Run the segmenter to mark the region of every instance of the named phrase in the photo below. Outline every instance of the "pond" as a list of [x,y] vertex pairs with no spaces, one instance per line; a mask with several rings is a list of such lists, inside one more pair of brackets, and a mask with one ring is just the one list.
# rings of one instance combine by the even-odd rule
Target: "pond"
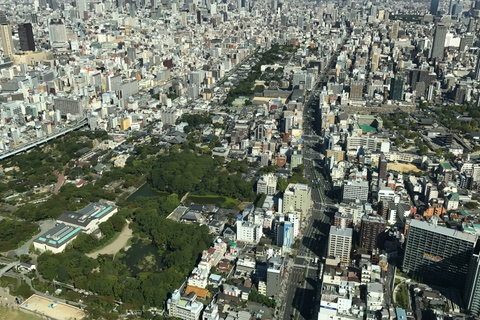
[[132,202],[138,197],[140,196],[147,197],[152,197],[156,196],[165,197],[169,195],[169,193],[165,192],[158,191],[151,188],[150,187],[148,183],[145,183],[135,192],[127,198],[127,201]]
[[159,254],[156,246],[152,244],[146,244],[140,241],[131,246],[126,253],[126,255],[121,259],[124,261],[131,272],[133,277],[137,276],[140,272],[148,272],[161,271],[162,266],[163,262],[162,258]]

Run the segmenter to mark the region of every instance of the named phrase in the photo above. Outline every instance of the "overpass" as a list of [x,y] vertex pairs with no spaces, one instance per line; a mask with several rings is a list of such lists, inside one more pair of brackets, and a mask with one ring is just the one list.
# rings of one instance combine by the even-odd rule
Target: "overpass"
[[7,265],[0,270],[0,277],[1,277],[7,272],[19,264],[19,262],[17,261],[13,262],[12,262]]
[[31,141],[14,148],[1,153],[0,154],[0,160],[10,157],[18,153],[26,151],[32,148],[45,143],[53,139],[57,138],[70,132],[78,129],[85,126],[88,123],[86,118],[84,118],[76,123],[76,124],[70,127],[64,128],[58,132],[57,132],[45,137]]

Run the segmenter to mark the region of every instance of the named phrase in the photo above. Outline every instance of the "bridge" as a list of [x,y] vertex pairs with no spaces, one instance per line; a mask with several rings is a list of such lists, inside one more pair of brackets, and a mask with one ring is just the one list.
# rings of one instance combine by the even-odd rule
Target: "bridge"
[[58,132],[57,132],[45,137],[28,142],[12,149],[6,151],[0,154],[0,160],[2,160],[18,153],[23,152],[54,139],[85,126],[88,123],[86,118],[84,118],[76,123],[76,124],[70,127],[64,128]]
[[0,270],[0,277],[1,277],[7,272],[19,264],[19,262],[17,261],[13,262],[12,262],[7,265]]

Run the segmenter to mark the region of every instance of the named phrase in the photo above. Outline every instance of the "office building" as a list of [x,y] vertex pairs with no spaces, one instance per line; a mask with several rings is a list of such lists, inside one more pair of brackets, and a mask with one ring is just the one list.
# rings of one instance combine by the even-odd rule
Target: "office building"
[[269,297],[277,296],[279,294],[284,277],[285,273],[285,262],[283,257],[273,256],[267,263],[267,270],[266,295]]
[[74,115],[83,116],[84,112],[83,109],[82,102],[79,100],[67,98],[55,98],[54,101],[54,107],[55,111],[59,110],[63,116],[69,114]]
[[185,320],[199,320],[201,312],[203,308],[203,304],[196,301],[197,296],[193,291],[188,294],[182,294],[177,288],[173,293],[171,297],[167,301],[167,310],[170,316]]
[[353,81],[350,86],[350,99],[355,100],[359,100],[363,98],[363,88],[364,86],[363,81]]
[[33,242],[35,249],[41,252],[50,251],[54,253],[59,253],[64,251],[68,243],[74,240],[82,231],[82,227],[75,227],[60,223],[37,238]]
[[14,55],[14,48],[13,43],[11,26],[5,23],[1,23],[3,24],[0,24],[0,34],[2,46],[3,54],[4,56],[11,57]]
[[88,12],[88,0],[76,0],[76,4],[78,13],[78,17],[83,20],[85,17],[85,12]]
[[305,184],[301,184],[297,183],[298,184],[289,184],[287,188],[284,193],[283,200],[283,212],[285,213],[293,211],[299,211],[303,214],[306,214],[310,208],[311,204],[311,190],[309,186]]
[[374,214],[375,215],[365,215],[362,217],[360,231],[360,247],[365,249],[368,251],[372,251],[379,247],[379,236],[385,231],[386,225],[386,221],[382,216]]
[[465,292],[464,291],[465,308],[470,311],[470,314],[477,317],[480,316],[480,254],[474,254],[471,259],[467,278]]
[[371,69],[372,72],[375,72],[378,68],[380,57],[379,53],[375,52],[374,52],[372,56],[372,60]]
[[384,154],[382,153],[379,158],[378,165],[378,175],[379,179],[386,180],[387,178],[387,165],[388,163]]
[[262,193],[268,195],[275,195],[276,193],[276,188],[278,179],[279,178],[272,173],[268,174],[264,175],[258,180],[257,185],[257,194],[261,194]]
[[340,261],[348,264],[350,260],[350,254],[351,250],[353,233],[353,229],[349,228],[343,228],[339,227],[331,226],[329,235],[328,244],[328,256],[340,259]]
[[391,81],[390,88],[390,92],[389,99],[394,100],[403,100],[404,88],[405,79],[401,76],[395,76]]
[[289,221],[284,221],[286,222],[281,222],[277,227],[277,246],[290,248],[292,243],[293,235],[293,226],[291,222]]
[[33,33],[32,24],[30,23],[26,23],[22,24],[18,24],[18,33],[20,44],[20,50],[23,51],[35,51],[35,42]]
[[436,225],[437,217],[433,216],[432,223],[411,219],[408,231],[403,266],[404,271],[415,275],[422,278],[422,282],[429,283],[436,283],[440,282],[443,287],[456,287],[462,290],[467,280],[467,274],[475,245],[477,240],[477,236],[472,234]]
[[430,10],[430,14],[435,15],[437,14],[439,5],[439,0],[431,0]]
[[369,188],[368,182],[360,179],[354,180],[348,180],[344,181],[342,193],[342,198],[343,202],[354,202],[362,204],[367,202],[368,198]]
[[60,19],[51,19],[50,22],[49,27],[50,43],[53,48],[65,48],[67,45],[67,39],[66,28],[62,20]]
[[444,55],[444,51],[446,35],[448,30],[446,25],[442,23],[438,23],[436,27],[432,47],[431,59],[433,59],[437,58],[441,60],[443,59]]

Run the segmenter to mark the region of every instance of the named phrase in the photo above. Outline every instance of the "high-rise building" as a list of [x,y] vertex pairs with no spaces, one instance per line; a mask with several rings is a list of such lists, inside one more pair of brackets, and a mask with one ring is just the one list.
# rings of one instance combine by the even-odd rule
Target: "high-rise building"
[[439,0],[431,0],[430,13],[430,14],[435,15],[437,14],[439,5]]
[[281,222],[277,227],[277,246],[283,247],[282,246],[290,248],[292,243],[293,235],[293,229],[292,222],[288,221],[284,221],[286,222]]
[[76,0],[76,4],[79,18],[83,20],[85,16],[84,12],[88,12],[88,0]]
[[372,58],[371,71],[374,72],[378,69],[380,55],[376,52],[374,52],[372,56]]
[[3,54],[5,56],[10,57],[14,55],[14,48],[13,43],[11,26],[8,23],[4,14],[1,14],[2,18],[0,20],[0,34],[2,46]]
[[305,184],[296,183],[298,184],[290,183],[286,189],[283,196],[283,212],[286,213],[292,211],[300,211],[304,214],[310,209],[311,201],[311,190],[309,186]]
[[403,270],[416,276],[421,278],[423,283],[436,283],[441,282],[442,286],[447,287],[454,287],[463,289],[466,283],[469,266],[477,239],[476,235],[437,225],[438,218],[434,216],[431,223],[412,219],[409,226],[408,231],[403,266]]
[[467,278],[465,292],[464,291],[465,308],[470,311],[471,315],[476,316],[480,316],[480,254],[474,254],[471,259]]
[[363,88],[364,86],[363,81],[353,81],[350,86],[350,99],[357,100],[359,100],[363,98]]
[[401,100],[403,99],[404,89],[404,84],[405,80],[404,77],[400,76],[395,76],[395,78],[393,78],[391,82],[390,87],[389,99],[394,100]]
[[360,179],[354,180],[348,180],[344,181],[342,193],[342,197],[343,201],[348,203],[351,202],[366,203],[368,199],[369,186],[367,181],[364,181]]
[[386,180],[387,178],[387,165],[388,163],[386,158],[384,154],[382,153],[379,158],[378,165],[378,175],[379,179]]
[[267,296],[271,297],[279,294],[281,287],[282,282],[285,274],[284,257],[274,256],[267,262],[267,280],[266,287],[267,285],[266,292]]
[[50,43],[52,47],[57,48],[61,47],[65,47],[67,43],[67,39],[66,28],[62,20],[60,19],[51,19],[49,25]]
[[448,29],[446,25],[442,23],[438,23],[436,27],[432,47],[431,59],[439,58],[440,60],[443,59],[444,55],[444,49],[446,36]]
[[352,243],[353,229],[349,228],[343,228],[339,227],[331,226],[328,242],[328,256],[340,259],[340,261],[348,264],[350,260],[350,255]]
[[392,24],[392,28],[391,35],[390,34],[391,39],[397,39],[398,37],[399,24],[398,21],[397,21]]
[[373,251],[374,249],[378,248],[379,239],[379,235],[383,233],[386,227],[386,223],[385,219],[381,216],[374,214],[376,215],[364,215],[361,220],[360,237],[360,247],[365,249],[369,251]]
[[257,185],[257,194],[261,194],[262,193],[268,195],[275,195],[276,193],[276,189],[278,178],[273,173],[269,173],[269,174],[264,175],[258,180]]
[[80,100],[73,99],[67,98],[55,98],[54,101],[54,109],[60,111],[62,115],[67,115],[67,114],[83,116],[84,113],[82,103]]
[[20,43],[20,50],[23,51],[35,51],[35,42],[33,33],[32,24],[30,23],[26,23],[22,24],[18,24],[18,32]]
[[475,68],[474,74],[474,78],[477,80],[480,80],[480,53],[477,53],[478,56],[477,56]]

